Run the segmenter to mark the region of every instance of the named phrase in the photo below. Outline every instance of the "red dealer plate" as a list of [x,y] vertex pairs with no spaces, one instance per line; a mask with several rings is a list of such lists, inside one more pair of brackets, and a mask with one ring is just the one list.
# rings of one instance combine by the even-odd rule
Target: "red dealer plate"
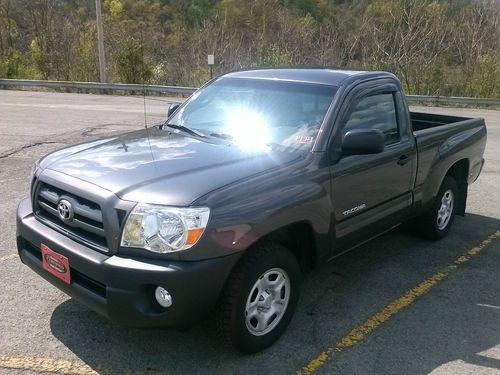
[[65,283],[70,284],[71,280],[69,263],[68,258],[54,251],[45,245],[41,243],[42,261],[42,267],[47,271],[64,281]]

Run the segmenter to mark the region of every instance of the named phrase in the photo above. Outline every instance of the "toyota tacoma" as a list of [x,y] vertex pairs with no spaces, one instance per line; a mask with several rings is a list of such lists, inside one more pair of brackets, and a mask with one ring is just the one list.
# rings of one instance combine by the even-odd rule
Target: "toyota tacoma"
[[483,119],[410,112],[400,81],[391,73],[324,69],[256,69],[229,73],[212,80],[180,105],[172,105],[162,125],[73,146],[49,154],[35,163],[29,197],[20,202],[17,213],[17,245],[21,261],[67,294],[116,323],[141,327],[187,326],[210,314],[224,338],[242,353],[258,352],[276,341],[288,326],[299,299],[301,274],[410,219],[425,237],[438,240],[448,234],[456,214],[465,215],[468,185],[476,180],[482,169],[487,130]]

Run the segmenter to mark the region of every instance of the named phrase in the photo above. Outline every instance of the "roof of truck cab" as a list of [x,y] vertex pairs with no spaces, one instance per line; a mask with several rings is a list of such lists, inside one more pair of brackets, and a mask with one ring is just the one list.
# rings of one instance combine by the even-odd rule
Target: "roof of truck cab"
[[341,69],[323,68],[275,68],[271,69],[258,69],[238,71],[226,74],[222,77],[260,79],[280,80],[316,84],[322,84],[338,86],[347,78],[355,76],[364,76],[368,77],[387,76],[391,73],[381,72],[376,72]]

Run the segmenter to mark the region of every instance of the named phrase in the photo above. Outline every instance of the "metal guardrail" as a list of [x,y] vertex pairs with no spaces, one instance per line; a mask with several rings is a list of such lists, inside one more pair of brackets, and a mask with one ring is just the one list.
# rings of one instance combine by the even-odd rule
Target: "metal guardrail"
[[105,91],[108,90],[115,90],[149,92],[189,94],[193,93],[197,89],[190,87],[172,86],[150,85],[133,84],[111,83],[87,82],[59,81],[33,80],[1,79],[0,80],[0,88],[10,86],[33,87],[65,88],[76,89],[92,89]]
[[[87,82],[57,81],[35,80],[0,79],[0,88],[12,86],[62,88],[77,89],[93,89],[103,91],[123,90],[124,91],[136,91],[150,93],[166,93],[191,94],[198,88],[190,87],[152,85],[109,83]],[[500,99],[488,98],[452,97],[413,95],[407,95],[407,99],[411,103],[451,104],[495,106],[500,107]]]
[[500,107],[500,99],[490,98],[482,98],[460,97],[453,97],[433,96],[411,95],[407,95],[407,99],[409,103],[423,103],[442,104],[458,104],[475,105],[496,106]]

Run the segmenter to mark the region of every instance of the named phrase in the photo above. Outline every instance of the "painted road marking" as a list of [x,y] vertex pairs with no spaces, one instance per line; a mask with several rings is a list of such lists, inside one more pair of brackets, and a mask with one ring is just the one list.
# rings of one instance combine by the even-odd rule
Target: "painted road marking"
[[466,362],[462,360],[454,360],[456,361],[446,363],[438,367],[432,371],[429,375],[438,375],[461,374],[470,374],[493,375],[499,375],[499,370],[494,368],[482,366],[483,365],[471,364]]
[[1,256],[0,258],[0,262],[16,258],[19,256],[16,254],[8,254],[10,255]]
[[500,360],[500,344],[497,345],[484,351],[477,353],[478,355],[489,358],[497,360]]
[[483,307],[487,307],[496,309],[500,309],[500,306],[491,305],[489,304],[475,304],[478,306]]
[[364,322],[363,324],[353,329],[345,336],[333,347],[329,347],[320,353],[305,366],[297,371],[296,374],[312,374],[332,359],[333,355],[357,344],[391,318],[391,317],[410,305],[419,297],[427,293],[430,289],[443,280],[462,264],[468,261],[493,242],[500,239],[500,231],[497,231],[478,245],[470,249],[461,255],[450,265],[426,279],[415,287],[411,289],[401,296],[393,301],[383,309]]
[[87,365],[74,362],[62,359],[38,358],[34,357],[14,356],[0,356],[0,368],[9,369],[17,369],[17,370],[42,372],[81,375],[98,375],[99,373]]

